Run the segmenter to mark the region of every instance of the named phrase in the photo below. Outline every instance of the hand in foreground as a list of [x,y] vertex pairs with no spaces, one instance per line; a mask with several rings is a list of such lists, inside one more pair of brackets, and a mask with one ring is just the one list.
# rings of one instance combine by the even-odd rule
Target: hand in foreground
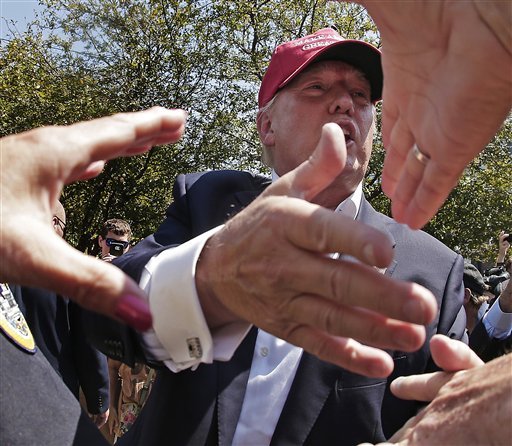
[[448,371],[465,370],[454,373],[443,372],[399,378],[392,383],[391,390],[397,397],[422,401],[434,400],[416,416],[410,419],[387,443],[383,443],[378,446],[388,445],[415,446],[439,444],[466,445],[508,444],[512,435],[512,425],[510,421],[512,417],[512,353],[484,364],[468,346],[437,334],[431,341],[432,356],[438,365]]
[[[382,40],[382,58],[384,78],[382,127],[384,145],[387,149],[381,186],[392,201],[392,212],[396,220],[407,224],[413,228],[420,228],[435,214],[457,182],[465,167],[488,143],[497,131],[509,112],[512,104],[512,49],[510,43],[511,14],[510,3],[505,1],[441,2],[422,1],[408,2],[380,2],[363,0],[357,2],[365,6],[378,27]],[[425,166],[412,155],[411,148],[415,143],[430,159]]]
[[[228,222],[225,227],[210,238],[203,249],[196,269],[196,283],[202,306],[210,328],[236,320],[243,319],[325,360],[364,375],[380,377],[389,375],[394,367],[391,357],[379,348],[398,349],[412,351],[420,347],[426,338],[423,325],[431,322],[436,312],[436,301],[430,292],[419,285],[395,281],[380,273],[374,266],[385,267],[392,259],[392,244],[377,230],[307,201],[312,199],[332,182],[344,167],[346,154],[342,130],[336,124],[326,124],[319,143],[310,159],[275,182],[249,206]],[[357,258],[360,262],[331,259],[328,253],[340,252]]]
[[[0,189],[2,196],[0,235],[0,281],[45,288],[69,297],[84,307],[124,321],[141,331],[151,326],[151,317],[147,303],[139,299],[143,294],[138,285],[114,266],[76,251],[57,235],[51,225],[52,213],[64,185],[77,180],[92,178],[100,173],[106,160],[121,156],[130,156],[149,150],[152,146],[177,141],[183,133],[186,117],[184,111],[155,108],[143,112],[122,114],[64,127],[46,127],[0,139],[1,161]],[[31,243],[26,243],[27,227],[32,235]]]
[[102,427],[106,423],[109,418],[109,409],[106,410],[106,411],[100,414],[96,414],[90,415],[91,419],[98,429]]

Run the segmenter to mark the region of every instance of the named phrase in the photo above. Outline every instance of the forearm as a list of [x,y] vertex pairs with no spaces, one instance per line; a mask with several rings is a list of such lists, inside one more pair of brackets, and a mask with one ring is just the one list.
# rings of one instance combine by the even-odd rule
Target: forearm
[[499,266],[504,264],[506,255],[506,251],[501,249],[500,249],[497,256],[496,261],[496,266]]

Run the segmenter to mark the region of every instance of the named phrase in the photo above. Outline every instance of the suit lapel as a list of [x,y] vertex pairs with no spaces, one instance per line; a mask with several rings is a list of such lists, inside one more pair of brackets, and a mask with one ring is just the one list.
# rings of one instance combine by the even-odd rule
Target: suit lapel
[[[335,387],[337,379],[346,372],[336,366],[322,361],[308,353],[304,353],[284,407],[272,438],[271,445],[284,444],[296,445],[304,444],[322,409],[331,392]],[[362,222],[377,229],[386,234],[394,247],[396,243],[395,238],[388,228],[390,222],[374,210],[368,202],[363,198],[357,219]],[[395,260],[382,273],[391,276],[397,264]]]
[[[385,234],[390,241],[394,249],[396,245],[396,241],[395,238],[390,230],[392,220],[391,220],[374,210],[367,200],[363,196],[360,209],[358,214],[356,220],[364,223],[377,229]],[[387,276],[392,276],[393,272],[397,266],[397,262],[394,258],[385,270],[379,270]]]
[[271,441],[270,445],[285,444],[296,445],[304,443],[335,384],[336,378],[340,371],[338,367],[322,361],[308,353],[304,352],[291,388]]
[[247,384],[250,372],[257,332],[257,328],[253,327],[233,356],[232,360],[225,362],[219,362],[218,389],[218,399],[217,403],[219,442],[220,446],[229,446],[232,442],[244,399]]

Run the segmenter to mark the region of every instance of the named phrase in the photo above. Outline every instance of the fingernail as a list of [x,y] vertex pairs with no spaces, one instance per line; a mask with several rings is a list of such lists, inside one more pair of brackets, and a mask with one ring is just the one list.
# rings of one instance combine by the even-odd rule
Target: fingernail
[[393,370],[393,364],[390,365],[385,363],[380,363],[379,362],[372,364],[372,365],[370,369],[370,374],[372,377],[379,378],[383,378],[389,376]]
[[139,331],[145,331],[152,327],[152,318],[149,307],[149,304],[140,298],[132,295],[127,295],[119,299],[115,311],[115,315],[132,327]]
[[390,388],[391,387],[392,392],[400,390],[401,387],[403,382],[403,377],[399,377],[392,381]]

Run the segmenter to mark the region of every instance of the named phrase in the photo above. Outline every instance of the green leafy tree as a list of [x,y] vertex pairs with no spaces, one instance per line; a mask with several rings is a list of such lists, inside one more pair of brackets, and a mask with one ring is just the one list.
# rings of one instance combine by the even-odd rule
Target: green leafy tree
[[[62,199],[67,211],[69,224],[68,240],[80,250],[95,253],[96,235],[103,221],[114,216],[131,222],[137,240],[156,230],[169,203],[172,183],[178,173],[209,169],[228,168],[267,172],[259,160],[260,150],[255,125],[257,91],[273,49],[281,42],[307,34],[326,26],[335,26],[342,35],[380,45],[378,32],[364,9],[357,5],[311,0],[40,0],[48,8],[21,34],[15,34],[0,47],[0,134],[5,135],[48,124],[59,125],[119,112],[141,110],[155,105],[183,108],[189,112],[186,134],[178,144],[161,146],[140,157],[109,161],[99,178],[66,187]],[[510,143],[510,125],[506,125],[480,158],[471,165],[459,188],[454,191],[444,208],[426,229],[449,245],[470,256],[492,251],[487,242],[502,227],[510,227],[510,154],[506,149]],[[365,185],[366,194],[377,209],[389,214],[390,206],[379,185],[384,152],[378,133]]]

